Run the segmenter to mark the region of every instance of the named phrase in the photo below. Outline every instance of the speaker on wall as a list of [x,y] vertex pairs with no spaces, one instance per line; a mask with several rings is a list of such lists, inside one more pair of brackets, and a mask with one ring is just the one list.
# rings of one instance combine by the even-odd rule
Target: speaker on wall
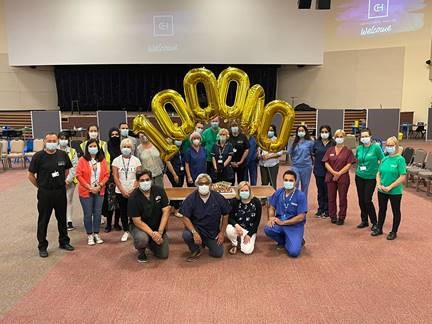
[[310,9],[311,7],[312,0],[298,0],[298,8],[301,9]]
[[331,9],[330,8],[331,4],[331,0],[316,0],[316,9],[325,10]]

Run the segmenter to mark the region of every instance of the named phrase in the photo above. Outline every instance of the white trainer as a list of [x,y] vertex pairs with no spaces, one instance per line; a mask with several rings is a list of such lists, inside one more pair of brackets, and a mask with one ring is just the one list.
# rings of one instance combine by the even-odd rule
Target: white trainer
[[95,241],[93,235],[88,235],[88,245],[93,246],[91,245],[95,245]]
[[127,241],[129,236],[129,232],[124,232],[124,233],[121,238],[122,243],[123,242],[126,242]]
[[94,234],[94,239],[97,244],[101,244],[104,243],[104,242],[99,235],[100,234]]

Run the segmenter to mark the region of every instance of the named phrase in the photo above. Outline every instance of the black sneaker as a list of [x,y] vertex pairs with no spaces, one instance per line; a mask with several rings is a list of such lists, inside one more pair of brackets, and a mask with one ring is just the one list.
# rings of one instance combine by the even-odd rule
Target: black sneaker
[[191,262],[197,260],[201,254],[201,249],[198,250],[190,253],[190,254],[186,260],[187,262]]
[[336,225],[344,225],[344,220],[342,219],[338,219],[336,223]]
[[387,240],[392,240],[396,239],[397,235],[396,232],[390,232],[387,237]]
[[110,225],[107,225],[105,228],[104,232],[107,233],[111,232],[112,228]]
[[335,218],[331,217],[331,223],[333,224],[337,224],[338,220],[339,219]]
[[378,236],[383,234],[383,231],[377,228],[373,231],[372,230],[371,236]]
[[75,227],[74,227],[72,222],[68,222],[67,225],[67,230],[70,231],[75,230]]
[[373,224],[371,228],[371,230],[372,232],[378,229],[377,224]]
[[59,244],[59,248],[67,251],[73,251],[76,249],[73,246],[68,243],[60,245]]
[[45,258],[48,257],[48,253],[47,250],[39,250],[39,255],[41,258]]
[[315,214],[316,217],[319,218],[323,217],[323,216],[321,211],[317,211]]
[[137,262],[141,263],[145,263],[148,262],[147,256],[145,252],[146,251],[141,251],[138,256],[137,258]]
[[357,224],[357,228],[360,229],[365,228],[369,226],[369,224],[364,222],[361,222],[358,226]]

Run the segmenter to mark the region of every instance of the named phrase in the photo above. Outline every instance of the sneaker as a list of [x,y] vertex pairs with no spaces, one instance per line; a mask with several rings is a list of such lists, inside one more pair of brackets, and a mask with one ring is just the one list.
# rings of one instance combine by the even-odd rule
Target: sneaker
[[124,232],[124,233],[121,238],[121,242],[125,242],[127,241],[129,236],[129,232]]
[[315,214],[316,217],[318,218],[322,218],[323,216],[321,211],[317,211]]
[[88,235],[88,245],[92,246],[95,245],[95,241],[93,235]]
[[396,232],[390,232],[387,237],[387,240],[392,240],[396,239],[397,235]]
[[372,230],[371,236],[378,236],[383,234],[383,231],[378,228],[376,228],[373,232]]
[[201,254],[201,249],[198,250],[190,253],[190,254],[186,260],[187,262],[191,262],[198,259]]
[[47,250],[39,250],[39,255],[41,258],[45,258],[48,257],[48,253]]
[[70,231],[74,230],[76,228],[74,227],[72,222],[68,222],[67,225],[67,230]]
[[99,235],[100,234],[94,234],[94,239],[97,244],[101,244],[104,243],[104,242]]
[[369,227],[369,224],[365,222],[362,222],[356,226],[358,227],[356,228],[360,229],[364,228]]
[[145,250],[141,251],[140,251],[137,258],[137,262],[141,263],[145,263],[148,262],[147,256],[146,255]]

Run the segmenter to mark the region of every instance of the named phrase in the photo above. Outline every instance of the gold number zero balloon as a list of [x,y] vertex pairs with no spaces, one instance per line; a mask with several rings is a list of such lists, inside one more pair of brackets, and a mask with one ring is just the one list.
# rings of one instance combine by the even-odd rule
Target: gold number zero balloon
[[[250,85],[249,77],[244,71],[237,68],[229,67],[221,72],[218,78],[219,102],[219,112],[222,117],[228,119],[236,119],[240,117],[245,103],[246,98]],[[226,102],[227,97],[229,88],[230,82],[235,82],[237,85],[235,98],[234,102],[232,106],[228,106]]]
[[[189,71],[184,78],[183,84],[187,105],[194,115],[197,121],[207,122],[210,119],[219,115],[219,107],[217,83],[216,77],[214,75],[210,70],[203,68],[196,68]],[[203,108],[200,106],[197,91],[197,83],[202,83],[205,89],[208,106]]]
[[[295,114],[293,109],[289,103],[285,101],[279,100],[274,100],[266,105],[263,115],[262,122],[260,126],[258,131],[257,142],[260,147],[270,152],[277,152],[283,150],[286,146],[290,135],[291,129],[294,123]],[[282,122],[278,137],[276,141],[271,141],[267,134],[272,121],[273,116],[277,113],[281,114],[282,118]]]
[[[155,95],[152,101],[152,110],[162,130],[166,136],[178,140],[182,140],[190,133],[194,130],[193,114],[189,107],[178,92],[170,89],[161,91]],[[172,105],[179,116],[182,122],[181,126],[173,122],[167,112],[164,106],[168,103]]]

